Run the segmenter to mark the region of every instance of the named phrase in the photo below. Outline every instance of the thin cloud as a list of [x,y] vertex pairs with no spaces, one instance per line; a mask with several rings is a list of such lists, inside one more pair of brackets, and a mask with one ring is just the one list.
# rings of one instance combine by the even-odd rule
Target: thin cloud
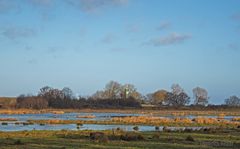
[[155,46],[160,46],[173,45],[177,44],[182,43],[187,40],[191,38],[191,35],[185,34],[172,33],[168,35],[163,37],[151,39],[147,44],[149,44]]
[[171,23],[169,22],[162,22],[156,29],[158,30],[162,30],[167,29],[171,27]]
[[51,14],[53,8],[54,9],[56,6],[56,1],[54,0],[27,0],[28,4],[32,7],[36,8],[39,12],[42,20],[47,21],[48,21],[55,17],[55,16]]
[[126,30],[128,31],[126,32],[135,33],[140,32],[140,28],[139,25],[135,24],[130,24],[132,25],[127,25]]
[[237,13],[233,15],[232,14],[231,18],[236,21],[240,21],[240,13]]
[[[62,0],[63,3],[68,4],[84,12],[96,12],[96,11],[108,8],[113,8],[127,5],[129,1],[130,0]],[[34,7],[41,10],[46,11],[46,10],[50,11],[56,7],[57,7],[57,4],[58,0],[22,0],[18,1],[14,0],[0,0],[0,13],[9,12],[7,11],[17,10],[21,8],[21,6],[26,4],[31,6],[29,7]],[[41,12],[43,13],[42,16],[45,17],[50,17],[46,15],[46,12]]]
[[51,6],[54,1],[55,0],[28,0],[29,3],[36,6],[47,7]]
[[14,40],[20,38],[27,38],[32,37],[36,35],[36,31],[35,30],[31,28],[21,27],[8,27],[10,28],[5,28],[1,33],[1,35],[12,40]]
[[230,50],[237,51],[240,49],[239,45],[235,43],[232,43],[228,44],[228,47]]
[[116,39],[116,36],[112,34],[108,34],[104,36],[102,40],[103,43],[109,44],[113,43]]
[[65,48],[60,46],[49,46],[48,48],[47,46],[46,52],[47,54],[51,54],[55,55],[59,53],[60,52],[65,50]]
[[33,49],[33,47],[31,46],[25,46],[25,50],[28,51],[32,51]]
[[37,64],[39,62],[37,60],[33,58],[34,59],[31,59],[27,60],[27,63],[30,64]]
[[15,2],[14,4],[12,0],[0,0],[0,13],[3,13],[8,12],[17,8],[15,4]]
[[128,50],[125,48],[112,48],[111,51],[119,52],[126,51]]
[[48,47],[47,50],[48,53],[55,53],[60,49],[57,47]]
[[94,12],[100,9],[103,9],[109,7],[123,6],[127,4],[128,4],[128,0],[66,0],[67,3],[85,12]]

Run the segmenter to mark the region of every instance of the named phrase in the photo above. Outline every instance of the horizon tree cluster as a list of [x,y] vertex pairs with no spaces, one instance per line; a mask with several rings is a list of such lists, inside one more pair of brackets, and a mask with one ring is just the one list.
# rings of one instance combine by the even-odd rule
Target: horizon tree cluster
[[[37,95],[20,95],[17,99],[17,108],[28,108],[41,109],[50,107],[51,108],[82,108],[86,107],[91,108],[93,107],[110,108],[137,107],[141,107],[141,104],[150,104],[154,105],[158,107],[164,106],[175,107],[179,107],[188,106],[190,103],[190,97],[179,84],[173,84],[171,87],[171,91],[161,89],[154,92],[146,95],[142,95],[133,84],[121,84],[116,81],[109,81],[102,90],[97,91],[92,95],[88,97],[76,97],[71,89],[65,86],[63,89],[58,89],[47,86],[41,88]],[[205,89],[200,87],[196,87],[192,89],[194,101],[192,105],[197,106],[201,106],[203,107],[208,105],[209,96],[208,95],[208,91]],[[225,105],[233,107],[234,106],[240,106],[240,98],[236,96],[231,96],[225,100]]]

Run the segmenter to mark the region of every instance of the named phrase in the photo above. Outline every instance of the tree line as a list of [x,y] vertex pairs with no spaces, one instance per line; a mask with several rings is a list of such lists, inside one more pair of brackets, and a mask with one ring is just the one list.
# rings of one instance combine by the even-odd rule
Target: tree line
[[[189,106],[190,101],[190,97],[179,84],[173,84],[171,87],[171,91],[163,90],[162,89],[146,95],[145,96],[138,92],[135,86],[131,84],[121,84],[115,81],[111,81],[107,83],[104,89],[98,91],[92,95],[88,97],[76,97],[71,89],[65,86],[63,89],[58,89],[47,86],[40,89],[38,95],[20,95],[17,99],[16,108],[30,108],[34,109],[55,108],[71,108],[75,109],[84,108],[127,108],[129,107],[140,108],[142,104],[146,104],[153,105],[157,107],[167,106],[168,107],[178,107]],[[191,106],[207,106],[209,101],[208,91],[205,89],[200,87],[196,87],[191,91],[193,92],[194,102]],[[225,106],[234,107],[240,106],[240,98],[236,96],[231,96],[225,100]]]

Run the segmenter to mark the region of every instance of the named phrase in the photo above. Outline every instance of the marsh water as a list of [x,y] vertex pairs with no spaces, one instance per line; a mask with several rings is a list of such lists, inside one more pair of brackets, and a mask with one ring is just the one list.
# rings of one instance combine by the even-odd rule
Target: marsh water
[[[16,114],[10,115],[4,114],[0,114],[0,118],[12,118],[17,119],[17,122],[25,122],[28,120],[46,120],[51,119],[70,120],[98,120],[96,121],[108,120],[114,117],[138,116],[142,116],[142,114],[136,114],[114,113],[71,113],[59,114],[45,113],[43,114]],[[133,129],[134,125],[110,125],[90,124],[84,124],[80,126],[78,128],[76,124],[49,124],[41,125],[37,124],[27,125],[19,124],[15,124],[16,121],[10,121],[8,122],[4,121],[8,124],[6,125],[0,125],[0,131],[13,131],[34,130],[85,130],[110,130],[118,128],[128,131],[133,131]],[[149,126],[143,125],[145,126],[138,125],[139,129],[139,131],[153,131],[155,130],[155,126]],[[92,118],[77,118],[80,116],[85,116],[88,115],[93,115],[96,117]],[[186,127],[169,127],[169,129],[183,129]],[[187,115],[189,116],[179,116],[181,117],[185,117],[192,118],[197,117],[192,115]],[[232,116],[226,116],[225,119],[231,119],[234,117]],[[199,129],[203,127],[201,127],[190,127],[193,129]],[[168,116],[160,116],[163,117],[167,117],[172,118],[174,117],[170,115]],[[218,116],[206,116],[215,118]],[[160,132],[161,131],[163,127],[159,127]]]

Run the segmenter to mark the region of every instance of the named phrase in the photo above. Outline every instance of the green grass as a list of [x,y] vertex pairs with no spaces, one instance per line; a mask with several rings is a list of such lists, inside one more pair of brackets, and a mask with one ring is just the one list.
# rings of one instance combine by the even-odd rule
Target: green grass
[[[60,131],[32,131],[10,132],[0,132],[0,148],[11,149],[21,148],[26,149],[30,148],[33,149],[43,148],[50,149],[73,149],[71,148],[97,149],[158,149],[156,148],[163,149],[219,149],[236,148],[240,146],[240,130],[236,129],[226,129],[214,133],[192,132],[193,133],[179,132],[131,132],[115,131],[114,133],[111,131],[102,131],[107,137],[109,141],[105,142],[100,140],[90,140],[89,134],[95,131],[68,131],[64,130]],[[144,140],[132,140],[124,141],[120,136],[126,136],[126,134],[135,135],[141,135]],[[191,135],[194,139],[194,141],[187,141],[186,138]]]

